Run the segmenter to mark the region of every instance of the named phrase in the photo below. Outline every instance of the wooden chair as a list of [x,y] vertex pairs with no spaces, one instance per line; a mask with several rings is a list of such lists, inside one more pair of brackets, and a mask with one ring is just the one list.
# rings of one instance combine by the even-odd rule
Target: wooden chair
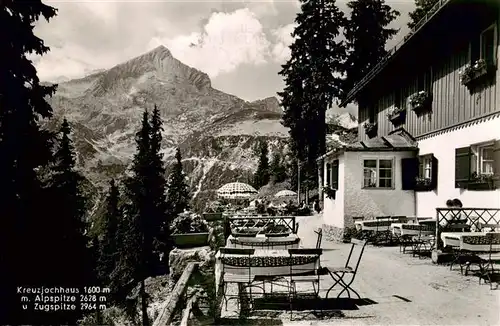
[[[256,249],[227,248],[220,248],[220,258],[222,262],[222,295],[227,311],[227,304],[230,299],[236,299],[238,302],[241,309],[240,292],[247,288],[250,289],[250,301],[252,296],[251,291],[251,287],[254,277],[252,274],[251,263],[251,259]],[[236,255],[240,256],[244,256],[244,258],[247,262],[247,271],[245,274],[241,274],[241,265],[238,264],[239,267],[231,265],[232,264],[224,262],[229,258],[235,258]],[[238,295],[227,295],[227,284],[234,284],[238,285]]]
[[[320,257],[322,253],[322,249],[318,248],[311,249],[307,248],[302,248],[298,249],[288,249],[290,257],[290,274],[288,279],[289,285],[289,302],[291,321],[293,318],[293,303],[298,298],[297,285],[299,283],[311,283],[313,292],[312,293],[304,291],[299,292],[303,295],[312,295],[312,300],[318,300],[316,307],[320,307],[321,305],[319,301],[320,281],[319,265]],[[310,255],[315,256],[315,260],[317,263],[313,271],[312,270],[301,265],[297,265],[293,264],[294,258],[301,255]],[[319,234],[321,234],[321,229],[318,230]]]
[[[419,224],[419,232],[418,236],[413,237],[411,242],[412,246],[412,252],[414,258],[417,254],[421,259],[424,253],[429,253],[435,248],[436,244],[436,223],[429,224]],[[432,234],[428,234],[428,231],[432,231]]]
[[494,248],[493,245],[500,246],[500,233],[489,233],[485,235],[486,240],[489,244],[489,249],[488,258],[482,260],[480,266],[479,264],[480,269],[479,278],[479,284],[481,284],[481,279],[485,278],[484,279],[486,284],[486,278],[490,284],[490,289],[493,289],[492,278],[496,273],[500,273],[500,269],[495,268],[500,262],[500,257],[498,257],[499,250]]
[[[366,240],[351,239],[351,243],[352,245],[348,257],[344,266],[342,267],[322,267],[332,278],[336,282],[327,290],[326,297],[327,299],[331,290],[338,284],[342,287],[342,291],[338,294],[337,299],[343,294],[341,293],[347,292],[348,297],[350,298],[352,292],[360,299],[359,295],[351,286],[354,281],[362,258],[367,242]],[[352,257],[356,247],[358,248],[357,258]],[[349,276],[350,276],[350,280],[344,280]]]
[[392,240],[392,233],[390,228],[391,226],[391,216],[379,216],[375,218],[377,222],[376,225],[376,230],[372,240],[373,244],[377,245],[381,245],[388,244],[393,241]]
[[316,231],[315,232],[317,235],[316,249],[320,249],[321,247],[322,239],[322,235],[323,233],[322,228],[320,228]]

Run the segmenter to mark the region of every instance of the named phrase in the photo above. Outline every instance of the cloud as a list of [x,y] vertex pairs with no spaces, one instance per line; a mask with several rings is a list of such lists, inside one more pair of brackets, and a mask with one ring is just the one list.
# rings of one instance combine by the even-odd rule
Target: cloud
[[286,25],[272,31],[272,35],[276,38],[276,42],[273,47],[272,52],[273,59],[278,63],[282,64],[283,63],[290,58],[290,54],[291,55],[289,46],[293,43],[294,39],[292,36],[292,34],[296,26],[295,22],[290,24]]
[[270,45],[264,32],[263,27],[253,12],[246,8],[237,10],[231,13],[212,13],[202,32],[194,32],[168,39],[162,38],[156,38],[151,41],[149,47],[153,48],[161,44],[165,44],[176,58],[183,62],[207,73],[210,77],[215,77],[221,73],[229,72],[244,64],[251,64],[258,65],[266,63]]

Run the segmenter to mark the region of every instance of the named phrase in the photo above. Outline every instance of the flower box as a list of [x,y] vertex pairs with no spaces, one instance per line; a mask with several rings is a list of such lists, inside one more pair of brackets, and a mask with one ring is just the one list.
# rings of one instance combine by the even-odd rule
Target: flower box
[[191,248],[204,246],[208,246],[209,236],[209,232],[205,232],[201,233],[195,233],[177,234],[173,234],[172,237],[174,244],[177,248]]
[[434,189],[431,179],[427,178],[421,178],[417,177],[415,181],[415,191],[430,191]]
[[484,76],[488,75],[490,71],[494,70],[494,66],[487,64],[483,59],[479,59],[472,65],[469,64],[465,65],[463,69],[459,71],[459,76],[461,84],[467,87],[472,86],[473,82],[480,80]]
[[409,101],[413,111],[418,114],[428,111],[431,109],[432,101],[432,97],[430,93],[426,91],[420,91],[410,96]]
[[336,189],[334,189],[327,185],[323,187],[323,192],[325,193],[326,197],[326,198],[334,200],[336,197]]
[[469,190],[493,190],[496,188],[495,185],[495,179],[493,175],[489,175],[485,174],[485,175],[478,174],[475,172],[471,175],[471,179],[466,185],[466,189]]
[[364,126],[366,135],[370,138],[372,138],[376,136],[377,132],[377,124],[375,123],[366,123],[362,126]]
[[215,221],[222,220],[222,214],[221,212],[219,213],[203,213],[202,215],[205,221]]
[[406,118],[406,109],[402,108],[396,108],[392,110],[387,114],[387,116],[389,121],[395,125],[398,125],[403,124]]

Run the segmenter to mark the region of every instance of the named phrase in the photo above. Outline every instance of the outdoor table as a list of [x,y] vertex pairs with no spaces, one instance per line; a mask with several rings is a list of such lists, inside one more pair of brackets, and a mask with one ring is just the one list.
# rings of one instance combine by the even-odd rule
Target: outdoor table
[[[490,250],[490,246],[486,237],[487,233],[500,233],[500,232],[441,232],[441,239],[445,248],[447,246],[460,248],[460,250],[473,251],[482,252],[486,252]],[[500,251],[500,244],[492,244],[492,251]],[[464,239],[466,239],[466,243],[464,243]]]
[[428,225],[423,224],[405,223],[392,223],[391,226],[393,235],[398,236],[408,236],[429,235],[433,235],[436,233],[435,229],[431,229]]
[[384,219],[356,221],[355,224],[357,230],[370,231],[375,231],[373,232],[380,231],[378,232],[387,231],[387,227],[391,225],[394,220],[387,218],[389,219]]
[[221,274],[223,269],[223,264],[231,266],[231,274],[248,275],[248,269],[249,263],[251,263],[251,274],[261,276],[281,276],[290,275],[291,270],[290,265],[299,266],[301,268],[291,269],[301,273],[308,270],[313,271],[318,269],[320,263],[317,255],[294,255],[292,262],[288,250],[264,249],[255,249],[254,255],[250,257],[250,262],[248,255],[227,255],[222,258],[219,250],[216,255],[215,273],[216,283],[216,289],[219,288]]
[[257,234],[257,237],[235,237],[232,235],[229,236],[226,243],[226,247],[231,248],[250,248],[275,249],[284,249],[299,248],[300,238],[295,234],[290,234],[289,236],[281,237],[268,237],[264,234]]

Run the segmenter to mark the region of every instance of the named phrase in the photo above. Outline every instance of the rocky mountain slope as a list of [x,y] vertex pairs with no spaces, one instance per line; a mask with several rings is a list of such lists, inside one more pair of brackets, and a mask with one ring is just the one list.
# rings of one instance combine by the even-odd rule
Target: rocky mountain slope
[[184,160],[184,165],[194,197],[199,201],[213,197],[217,188],[228,182],[235,181],[247,182],[257,165],[256,146],[261,139],[265,139],[270,147],[270,152],[285,151],[288,132],[280,123],[282,111],[276,98],[272,97],[253,102],[247,102],[237,97],[212,88],[208,75],[184,64],[173,57],[167,48],[160,46],[152,51],[107,70],[99,71],[83,78],[61,82],[54,97],[50,100],[55,112],[55,118],[49,123],[52,128],[65,116],[73,126],[75,144],[78,154],[78,164],[93,185],[99,188],[105,185],[110,177],[122,176],[135,151],[134,135],[138,129],[144,107],[151,110],[156,104],[160,110],[164,121],[163,144],[167,166],[172,162],[175,147],[180,146]]

